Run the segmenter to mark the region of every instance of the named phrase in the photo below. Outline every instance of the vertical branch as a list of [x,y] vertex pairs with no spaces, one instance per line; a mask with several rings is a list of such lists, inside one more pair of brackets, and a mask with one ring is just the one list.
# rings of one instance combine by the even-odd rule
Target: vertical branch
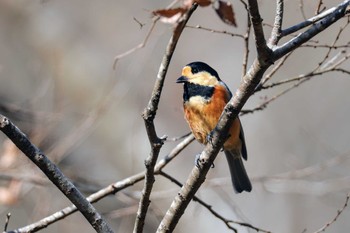
[[161,63],[151,98],[147,106],[142,115],[144,120],[146,129],[151,146],[151,153],[145,161],[146,170],[145,177],[145,182],[144,187],[142,191],[142,195],[140,200],[134,227],[134,232],[137,233],[142,232],[144,225],[147,212],[150,202],[150,196],[153,186],[155,180],[154,175],[154,168],[161,148],[165,139],[166,138],[159,138],[156,132],[154,123],[154,119],[156,115],[165,78],[172,56],[177,44],[179,38],[187,22],[194,11],[197,7],[197,4],[193,4],[193,6],[186,12],[181,20],[177,24],[175,28],[172,36],[169,42],[164,56]]
[[268,60],[271,54],[271,50],[268,48],[264,34],[262,23],[263,20],[260,15],[259,11],[259,7],[257,1],[258,0],[248,0],[249,6],[249,11],[254,31],[255,38],[255,42],[258,55],[258,59],[261,64],[270,63]]
[[282,25],[283,20],[284,4],[284,0],[277,0],[276,5],[276,12],[275,19],[273,27],[269,41],[269,46],[270,48],[273,46],[277,45],[278,42],[281,37]]
[[245,51],[243,56],[242,69],[242,80],[245,75],[247,71],[247,67],[249,55],[249,41],[251,29],[251,24],[250,17],[249,13],[248,6],[243,0],[241,0],[241,2],[244,6],[247,12],[247,29],[245,34],[243,38],[244,39],[244,43]]
[[259,59],[256,59],[244,77],[239,88],[231,100],[226,106],[215,129],[212,132],[211,140],[205,147],[201,154],[197,165],[192,170],[189,176],[179,192],[175,197],[171,205],[162,220],[157,230],[158,233],[169,232],[173,232],[178,222],[188,205],[203,182],[216,157],[222,146],[227,138],[229,129],[231,127],[232,123],[247,100],[253,94],[256,87],[260,81],[264,73],[271,64],[272,63],[264,61],[270,61],[272,58],[270,49],[267,47],[262,28],[262,20],[259,14],[258,4],[256,0],[249,0],[249,13],[251,16],[256,41],[256,45]]
[[[111,184],[104,188],[87,197],[87,200],[93,203],[97,202],[102,199],[106,197],[114,194],[133,185],[138,182],[142,181],[145,177],[143,172],[141,172],[132,176],[116,182],[116,183]],[[77,210],[76,206],[73,205],[60,210],[55,213],[29,225],[20,228],[6,233],[19,233],[36,232],[44,228],[46,228],[50,225],[76,212]],[[156,164],[154,173],[157,174],[170,162],[195,139],[192,134],[188,136],[180,143],[167,155]]]
[[261,80],[263,75],[273,62],[295,49],[301,44],[310,39],[315,35],[319,33],[345,15],[347,6],[349,5],[350,0],[347,0],[340,4],[334,12],[319,22],[314,25],[304,34],[299,35],[293,40],[281,47],[272,50],[267,46],[262,26],[262,20],[259,13],[258,4],[256,0],[249,0],[249,13],[251,17],[255,38],[255,42],[258,55],[244,77],[239,88],[226,106],[215,128],[211,133],[211,140],[205,147],[201,154],[197,165],[192,170],[190,175],[178,194],[174,199],[171,205],[163,218],[156,232],[173,232],[173,231],[188,205],[201,185],[204,181],[205,177],[223,144],[228,135],[228,132],[232,123],[248,99],[255,91],[255,89]]
[[36,146],[32,144],[23,132],[18,128],[9,120],[5,116],[0,115],[0,129],[8,138],[12,140],[17,147],[32,161],[33,161],[56,186],[77,208],[84,216],[96,231],[97,232],[105,233],[108,232],[113,232],[111,228],[93,206],[81,193],[63,174],[56,165],[51,162]]

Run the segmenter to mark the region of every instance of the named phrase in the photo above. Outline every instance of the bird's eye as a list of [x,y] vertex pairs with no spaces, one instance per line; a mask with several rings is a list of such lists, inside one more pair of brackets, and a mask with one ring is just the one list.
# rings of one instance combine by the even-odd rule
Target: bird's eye
[[199,72],[200,71],[196,68],[194,66],[191,70],[193,75],[194,74],[195,74]]

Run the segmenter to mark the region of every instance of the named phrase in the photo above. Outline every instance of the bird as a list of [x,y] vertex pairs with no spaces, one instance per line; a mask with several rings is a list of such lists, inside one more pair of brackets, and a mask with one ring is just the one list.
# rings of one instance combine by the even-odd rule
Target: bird
[[[218,74],[214,69],[204,62],[197,61],[187,64],[182,70],[181,76],[175,82],[183,85],[183,105],[185,118],[196,140],[202,144],[206,145],[210,139],[211,132],[216,126],[225,106],[231,98],[232,94],[228,87],[220,78]],[[236,193],[240,193],[244,191],[249,192],[252,190],[252,186],[243,163],[242,158],[247,161],[247,152],[243,129],[239,118],[236,117],[229,131],[229,138],[224,142],[223,148],[229,167],[233,187]]]

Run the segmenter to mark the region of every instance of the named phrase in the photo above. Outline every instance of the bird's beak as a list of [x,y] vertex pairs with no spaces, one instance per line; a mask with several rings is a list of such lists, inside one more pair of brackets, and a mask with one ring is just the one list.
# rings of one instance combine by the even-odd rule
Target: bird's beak
[[184,83],[188,81],[188,78],[186,76],[183,76],[179,77],[176,81],[176,83]]

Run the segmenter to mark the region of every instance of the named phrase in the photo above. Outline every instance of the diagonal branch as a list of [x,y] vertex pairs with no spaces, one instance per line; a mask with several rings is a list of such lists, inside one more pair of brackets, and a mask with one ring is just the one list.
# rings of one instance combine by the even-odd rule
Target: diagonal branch
[[34,163],[40,168],[43,172],[56,186],[80,211],[96,231],[97,232],[105,233],[108,232],[113,232],[108,224],[97,211],[93,206],[67,178],[63,174],[56,165],[51,162],[36,146],[32,144],[24,133],[18,128],[8,119],[0,114],[0,129],[8,138],[12,140],[17,147]]
[[345,203],[344,204],[342,208],[338,210],[336,216],[330,221],[326,223],[323,227],[313,233],[319,233],[323,232],[335,222],[345,209],[348,205],[348,204],[350,197],[350,193],[348,193],[346,197]]
[[[133,185],[138,182],[142,181],[145,177],[143,171],[130,177],[124,179],[108,186],[89,196],[87,200],[93,203],[97,202],[102,199],[110,195],[118,192]],[[73,205],[65,208],[49,216],[27,226],[18,229],[10,232],[17,233],[22,233],[35,232],[47,227],[52,224],[76,212],[77,208]],[[184,149],[192,142],[194,141],[194,137],[192,134],[188,136],[172,150],[169,154],[159,161],[155,167],[155,174],[157,174]]]
[[317,22],[322,19],[331,14],[335,11],[336,7],[333,7],[307,20],[296,25],[290,27],[286,29],[282,30],[281,35],[283,37],[291,34],[302,29],[311,25]]
[[244,77],[239,88],[234,96],[226,106],[215,129],[211,132],[212,139],[201,153],[198,163],[192,170],[187,180],[172,203],[165,215],[156,232],[172,232],[183,214],[188,205],[203,182],[219,151],[227,138],[229,129],[241,109],[250,96],[254,93],[255,88],[260,81],[264,73],[271,63],[267,61],[271,58],[269,47],[267,47],[262,28],[261,19],[259,14],[258,5],[255,0],[249,0],[249,11],[252,20],[256,41],[256,45],[258,53],[258,58],[253,63],[246,75]]
[[[244,77],[239,88],[226,106],[215,129],[211,133],[211,140],[205,147],[201,154],[197,165],[192,170],[187,180],[170,206],[156,232],[173,232],[180,218],[197,191],[205,179],[205,177],[223,144],[228,135],[228,132],[232,123],[248,99],[254,92],[262,77],[265,72],[271,65],[275,61],[298,47],[298,44],[293,46],[288,45],[285,47],[279,48],[272,52],[267,46],[264,36],[261,23],[257,1],[253,0],[249,0],[249,12],[251,16],[255,37],[255,41],[258,53],[258,57],[254,61],[247,73]],[[337,8],[337,11],[322,20],[310,28],[311,32],[306,35],[297,36],[297,42],[301,44],[312,38],[315,35],[319,33],[345,15],[347,6],[350,0],[347,0]]]
[[316,35],[323,31],[331,25],[346,15],[347,11],[347,8],[350,4],[350,0],[347,0],[337,6],[334,10],[325,17],[318,22],[316,23],[310,28],[296,37],[287,42],[281,46],[274,50],[274,60],[277,60],[298,47],[312,38]]
[[143,231],[146,215],[150,202],[150,197],[153,186],[154,180],[154,168],[161,148],[165,139],[166,138],[159,138],[156,132],[154,123],[154,119],[156,115],[165,78],[173,53],[176,47],[177,43],[184,28],[186,24],[190,17],[197,7],[197,4],[193,4],[191,8],[186,12],[181,20],[177,24],[175,28],[172,36],[169,42],[164,56],[161,63],[151,98],[147,106],[142,115],[144,120],[146,129],[151,146],[151,153],[145,161],[146,170],[145,177],[145,182],[140,202],[134,227],[134,232],[138,233]]
[[[217,218],[224,222],[227,227],[228,228],[235,232],[237,232],[237,229],[231,226],[231,222],[232,223],[249,228],[250,228],[257,231],[258,232],[270,233],[270,232],[254,226],[248,223],[237,221],[227,219],[214,210],[211,205],[208,204],[201,199],[194,195],[193,200],[197,202],[204,207],[210,212]],[[176,184],[176,185],[181,187],[182,185],[180,182],[171,176],[164,172],[160,172],[160,176],[161,175]]]

